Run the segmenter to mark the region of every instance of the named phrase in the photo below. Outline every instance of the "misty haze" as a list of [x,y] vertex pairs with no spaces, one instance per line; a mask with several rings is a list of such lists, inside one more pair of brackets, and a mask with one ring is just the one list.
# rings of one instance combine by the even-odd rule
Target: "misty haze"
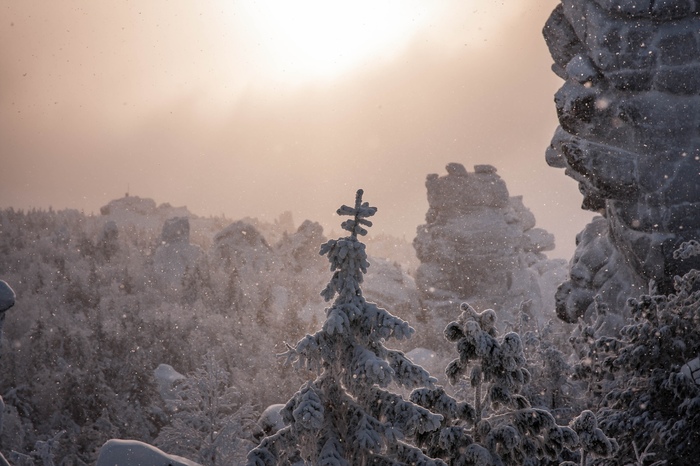
[[428,465],[693,465],[700,456],[700,211],[700,73],[700,6],[681,0],[653,2],[615,0],[429,1],[186,1],[121,2],[107,5],[81,0],[55,4],[29,0],[3,3],[0,30],[0,372],[0,465]]

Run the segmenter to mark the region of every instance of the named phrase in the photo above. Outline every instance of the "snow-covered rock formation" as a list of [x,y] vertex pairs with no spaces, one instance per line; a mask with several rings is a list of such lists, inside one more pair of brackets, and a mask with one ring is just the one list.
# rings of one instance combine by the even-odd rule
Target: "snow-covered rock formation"
[[444,309],[446,313],[452,313],[455,305],[462,301],[468,301],[477,308],[493,308],[499,310],[514,310],[523,300],[532,300],[534,309],[554,309],[553,295],[557,285],[564,279],[565,261],[547,259],[543,252],[554,248],[554,236],[542,229],[535,227],[535,217],[523,204],[521,196],[510,197],[505,183],[496,172],[496,168],[489,165],[477,165],[473,173],[468,173],[462,164],[452,163],[447,166],[447,176],[428,175],[426,183],[429,207],[425,224],[418,227],[414,245],[421,264],[416,272],[416,283],[425,306],[432,310]]
[[594,310],[593,298],[597,293],[613,312],[623,312],[626,299],[645,290],[650,280],[654,280],[662,293],[671,292],[673,277],[700,266],[700,259],[674,257],[673,251],[683,242],[700,237],[700,3],[684,0],[649,1],[607,0],[562,0],[548,19],[543,32],[554,62],[553,71],[566,81],[554,97],[560,123],[545,157],[549,165],[560,168],[577,181],[584,197],[582,207],[601,214],[579,234],[569,280],[557,292],[557,313],[564,320],[572,322],[580,317],[593,318]]
[[210,250],[209,255],[214,264],[225,272],[230,290],[229,303],[235,313],[245,308],[255,310],[260,317],[268,311],[271,284],[268,279],[274,268],[275,258],[273,250],[266,240],[255,227],[243,221],[237,221],[232,223],[217,234]]
[[154,268],[158,277],[165,284],[177,288],[182,286],[185,274],[193,272],[197,263],[203,256],[203,251],[199,246],[190,244],[190,225],[188,217],[175,217],[166,220],[163,226],[159,245],[155,251],[153,259]]
[[272,289],[271,306],[272,311],[283,324],[291,331],[295,329],[301,334],[306,333],[308,324],[323,317],[324,302],[317,290],[323,287],[323,278],[327,270],[327,264],[323,257],[318,254],[318,245],[326,241],[323,232],[323,227],[318,223],[306,219],[293,233],[284,232],[274,247],[276,262],[275,272],[277,276],[274,280],[276,284]]
[[116,199],[111,201],[106,205],[100,208],[101,216],[114,221],[120,225],[128,224],[135,225],[142,228],[156,229],[165,219],[175,217],[191,217],[192,215],[186,207],[174,207],[167,203],[157,205],[153,199],[136,196],[130,196],[128,193],[125,197]]

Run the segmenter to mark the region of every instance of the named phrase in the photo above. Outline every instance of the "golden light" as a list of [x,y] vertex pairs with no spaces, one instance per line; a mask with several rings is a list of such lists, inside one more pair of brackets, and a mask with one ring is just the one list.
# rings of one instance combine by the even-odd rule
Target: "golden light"
[[439,3],[405,0],[383,1],[357,0],[352,2],[325,0],[301,0],[289,1],[263,0],[235,3],[243,9],[237,11],[245,16],[254,35],[255,45],[265,57],[256,57],[256,61],[264,59],[277,80],[290,83],[313,79],[326,79],[335,77],[357,67],[378,60],[390,58],[401,51],[412,40],[413,34],[430,23],[437,13]]

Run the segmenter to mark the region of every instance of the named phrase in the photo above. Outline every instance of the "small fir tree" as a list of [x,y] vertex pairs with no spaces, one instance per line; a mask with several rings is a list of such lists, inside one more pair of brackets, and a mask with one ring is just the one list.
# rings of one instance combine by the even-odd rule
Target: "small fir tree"
[[328,301],[335,299],[331,307],[326,309],[326,320],[321,330],[300,340],[294,347],[289,346],[286,356],[294,364],[317,372],[317,379],[305,384],[287,403],[281,413],[287,426],[265,439],[248,456],[248,466],[264,466],[282,464],[345,465],[435,465],[444,463],[433,460],[408,442],[413,437],[439,428],[441,417],[386,389],[392,382],[410,389],[423,386],[432,387],[435,381],[424,369],[415,365],[400,352],[385,348],[385,339],[394,338],[399,340],[410,337],[414,330],[407,323],[364,299],[360,286],[368,266],[364,244],[358,240],[358,235],[365,235],[372,224],[367,218],[375,214],[377,209],[362,201],[363,190],[358,190],[354,207],[342,206],[336,213],[352,217],[341,224],[342,228],[350,232],[350,236],[336,240],[330,240],[322,245],[320,253],[327,256],[331,264],[332,278],[321,294]]
[[583,420],[575,419],[569,427],[558,425],[550,411],[543,407],[533,407],[521,391],[530,380],[520,336],[512,331],[497,339],[495,312],[490,309],[478,314],[468,303],[462,303],[460,317],[445,328],[446,340],[456,343],[459,356],[446,367],[446,374],[452,386],[466,382],[473,389],[472,402],[458,401],[446,393],[442,387],[418,389],[411,394],[411,400],[442,415],[443,419],[440,429],[422,434],[418,439],[429,455],[444,458],[450,466],[465,465],[481,466],[524,465],[534,466],[574,460],[585,466],[588,451],[604,456],[613,454],[616,448],[616,441],[606,438],[588,414]]

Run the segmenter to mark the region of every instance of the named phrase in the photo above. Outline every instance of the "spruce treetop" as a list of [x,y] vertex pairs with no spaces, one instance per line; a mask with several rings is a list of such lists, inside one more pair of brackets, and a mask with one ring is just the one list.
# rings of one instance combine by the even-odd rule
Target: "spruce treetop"
[[368,232],[360,225],[364,225],[368,227],[372,227],[372,222],[366,219],[367,217],[371,217],[377,212],[377,208],[369,206],[368,202],[362,202],[363,190],[359,189],[356,194],[355,204],[354,208],[343,205],[336,211],[338,215],[346,215],[353,216],[353,219],[345,221],[341,225],[342,228],[351,232],[353,237],[355,237],[359,234],[365,236]]

